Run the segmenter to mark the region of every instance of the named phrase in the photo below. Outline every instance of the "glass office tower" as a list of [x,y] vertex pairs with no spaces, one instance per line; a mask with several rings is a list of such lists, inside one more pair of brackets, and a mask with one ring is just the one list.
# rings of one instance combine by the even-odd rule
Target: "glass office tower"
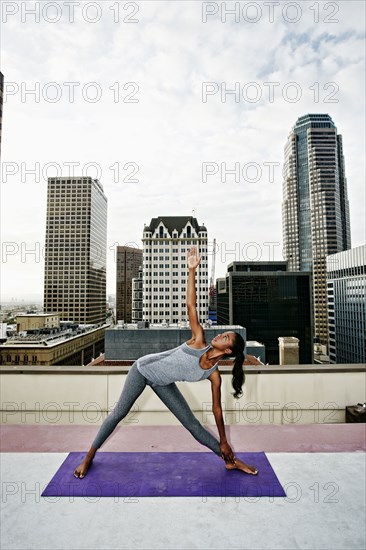
[[285,148],[285,159],[283,171],[283,205],[282,210],[284,249],[284,259],[288,261],[288,270],[293,271],[305,271],[313,273],[314,334],[316,342],[328,346],[327,288],[326,283],[326,256],[351,248],[349,209],[342,143],[342,136],[337,134],[337,130],[329,114],[308,114],[298,119],[289,136]]
[[286,262],[238,262],[229,264],[225,278],[218,278],[216,282],[217,296],[217,321],[219,325],[230,325],[237,324],[246,328],[248,339],[261,342],[265,345],[267,361],[271,364],[279,364],[279,337],[295,337],[299,339],[299,363],[304,364],[313,364],[312,336],[311,272],[293,272],[287,271]]

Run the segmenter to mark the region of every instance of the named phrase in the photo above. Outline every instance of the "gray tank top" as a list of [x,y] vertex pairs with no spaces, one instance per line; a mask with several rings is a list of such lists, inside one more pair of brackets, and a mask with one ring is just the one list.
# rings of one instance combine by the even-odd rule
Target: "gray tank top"
[[154,385],[167,385],[173,382],[180,381],[188,381],[193,382],[207,379],[218,367],[218,362],[212,367],[206,370],[201,368],[199,361],[202,355],[212,346],[209,343],[205,348],[199,349],[194,349],[185,342],[178,347],[157,353],[149,354],[137,359],[137,370]]

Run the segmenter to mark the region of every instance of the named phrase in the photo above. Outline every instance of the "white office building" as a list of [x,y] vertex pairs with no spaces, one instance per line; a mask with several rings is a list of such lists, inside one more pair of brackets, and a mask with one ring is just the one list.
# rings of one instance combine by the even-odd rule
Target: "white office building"
[[209,300],[207,230],[205,226],[198,224],[197,219],[191,216],[165,216],[152,219],[149,225],[144,226],[143,237],[143,320],[153,323],[179,323],[188,321],[188,314],[186,306],[186,298],[188,274],[187,255],[191,245],[196,245],[201,261],[196,271],[196,302],[200,323],[208,320],[208,310]]

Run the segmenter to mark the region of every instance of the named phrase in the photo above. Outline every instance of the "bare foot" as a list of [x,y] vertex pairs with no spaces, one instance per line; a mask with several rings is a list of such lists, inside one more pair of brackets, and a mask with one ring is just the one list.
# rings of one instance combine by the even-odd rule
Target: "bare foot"
[[252,466],[248,465],[237,458],[235,458],[235,465],[229,462],[226,463],[226,469],[230,470],[235,469],[237,469],[249,474],[253,475],[257,475],[258,473],[258,469]]
[[85,477],[86,474],[91,463],[91,462],[85,460],[75,469],[74,473],[74,477],[82,478]]

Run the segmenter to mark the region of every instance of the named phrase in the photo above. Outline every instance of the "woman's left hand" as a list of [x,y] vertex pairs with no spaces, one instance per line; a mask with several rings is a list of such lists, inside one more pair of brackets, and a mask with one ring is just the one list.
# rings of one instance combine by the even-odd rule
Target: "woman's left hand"
[[198,254],[197,247],[195,246],[191,246],[189,251],[187,260],[188,262],[188,267],[193,269],[197,267],[200,263],[201,259]]
[[220,443],[220,445],[221,455],[224,460],[233,463],[231,464],[235,464],[235,456],[230,446],[227,442],[223,443]]

